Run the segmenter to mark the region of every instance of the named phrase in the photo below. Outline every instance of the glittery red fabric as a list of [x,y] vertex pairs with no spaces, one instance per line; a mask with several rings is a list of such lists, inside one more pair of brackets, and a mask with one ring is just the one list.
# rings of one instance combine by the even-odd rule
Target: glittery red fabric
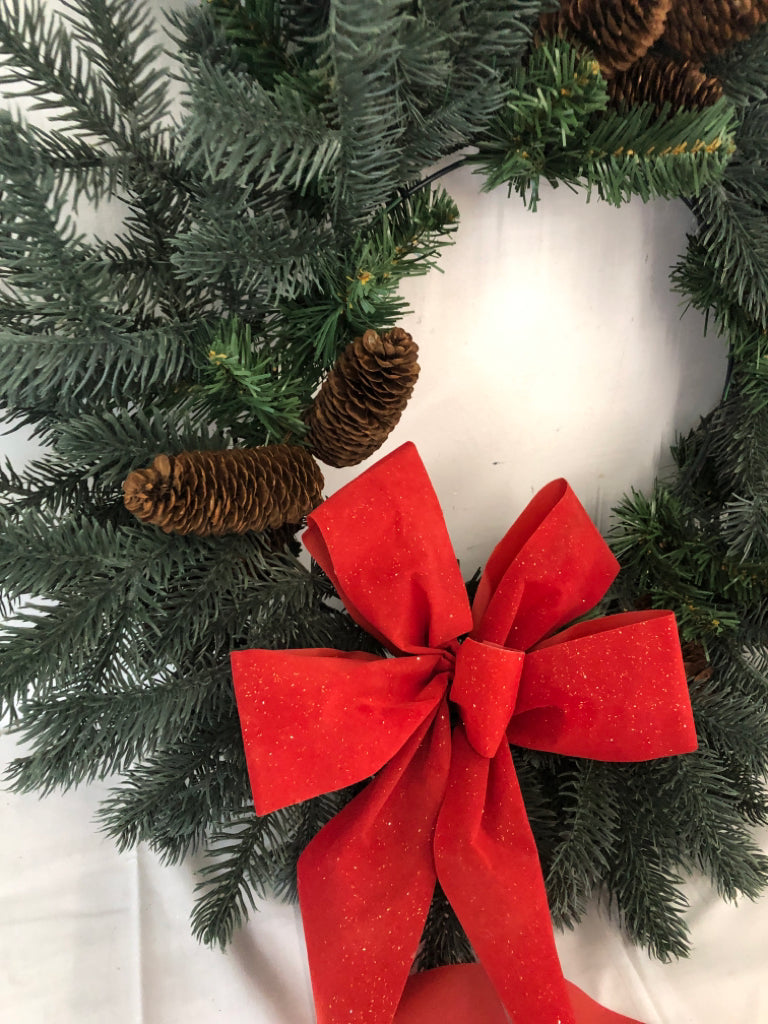
[[[327,650],[234,652],[231,661],[255,806],[262,813],[374,776],[371,783],[309,843],[299,862],[299,892],[319,1024],[404,1024],[398,1012],[437,878],[441,882],[497,994],[515,1024],[619,1024],[627,1019],[597,1005],[564,980],[556,951],[538,856],[518,785],[509,744],[608,761],[637,761],[693,751],[697,744],[674,615],[656,612],[612,616],[562,628],[594,606],[613,580],[619,566],[566,482],[557,480],[540,491],[492,553],[471,610],[437,499],[414,445],[407,444],[376,464],[314,511],[303,540],[331,580],[352,616],[396,656],[389,659]],[[495,1017],[472,1015],[473,1024],[494,1024]],[[438,1012],[419,1024],[446,1024]],[[461,721],[451,730],[450,706]]]
[[[509,1018],[481,965],[476,963],[443,967],[410,976],[394,1024],[509,1024]],[[636,1020],[607,1010],[576,987],[566,981],[569,995],[580,1024],[640,1024]]]

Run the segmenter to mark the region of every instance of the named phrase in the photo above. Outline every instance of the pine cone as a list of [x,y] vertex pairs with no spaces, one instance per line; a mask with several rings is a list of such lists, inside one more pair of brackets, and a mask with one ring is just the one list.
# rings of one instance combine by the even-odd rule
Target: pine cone
[[707,658],[703,645],[697,642],[688,642],[682,645],[682,651],[687,681],[703,682],[710,679],[713,674],[713,670]]
[[768,20],[768,0],[674,0],[662,38],[665,43],[684,57],[700,62],[706,56],[724,52],[736,43],[747,39]]
[[542,16],[540,23],[541,32],[547,36],[558,35],[572,42],[580,43],[589,48],[598,61],[604,74],[609,77],[615,72],[625,70],[643,56],[662,34],[666,17],[673,0],[562,0],[559,13]]
[[125,507],[140,520],[157,525],[165,532],[211,536],[279,528],[285,524],[299,524],[306,515],[322,501],[323,477],[315,461],[305,449],[277,443],[263,448],[188,452],[172,455],[161,454],[155,458],[152,467],[133,471],[123,483]]
[[667,57],[657,57],[653,55],[647,55],[626,71],[617,73],[609,82],[609,92],[614,106],[634,106],[646,103],[653,103],[658,114],[667,102],[674,111],[681,110],[703,109],[712,105],[722,96],[723,90],[719,79],[708,76],[688,61],[679,62]]
[[543,14],[539,17],[538,27],[533,36],[533,45],[538,46],[542,40],[563,39],[579,50],[584,49],[584,44],[571,28],[563,13],[556,11]]
[[307,443],[316,456],[326,464],[337,467],[356,465],[377,451],[397,423],[412,393],[419,371],[417,356],[418,350],[410,334],[398,327],[380,336],[375,330],[368,330],[345,348],[317,394],[305,417],[309,429]]

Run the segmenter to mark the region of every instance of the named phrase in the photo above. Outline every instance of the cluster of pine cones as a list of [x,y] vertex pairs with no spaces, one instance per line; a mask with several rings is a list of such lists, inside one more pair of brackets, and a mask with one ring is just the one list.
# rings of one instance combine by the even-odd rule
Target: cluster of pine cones
[[541,33],[547,36],[558,35],[586,48],[595,55],[608,82],[612,103],[618,107],[651,102],[659,112],[668,103],[673,110],[702,109],[715,103],[723,93],[721,83],[702,69],[707,58],[721,53],[749,37],[768,20],[768,0],[561,0],[560,10],[541,19]]
[[381,335],[370,329],[345,347],[305,415],[308,431],[303,447],[281,443],[260,448],[189,452],[158,456],[151,467],[134,470],[123,483],[124,505],[137,519],[171,533],[213,536],[250,531],[275,531],[287,523],[298,529],[306,515],[322,501],[323,477],[315,458],[336,467],[356,465],[377,451],[399,420],[418,378],[417,347],[410,334],[397,327]]

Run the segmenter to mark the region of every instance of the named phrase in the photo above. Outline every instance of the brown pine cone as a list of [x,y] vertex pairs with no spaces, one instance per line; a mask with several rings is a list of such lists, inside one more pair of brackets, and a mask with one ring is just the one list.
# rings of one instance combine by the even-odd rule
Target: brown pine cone
[[706,655],[703,645],[697,642],[687,642],[682,645],[683,662],[686,673],[686,677],[688,681],[702,682],[710,679],[713,674],[713,670]]
[[419,371],[417,356],[418,350],[410,334],[397,327],[382,335],[369,329],[345,348],[317,394],[305,417],[309,430],[306,442],[317,458],[329,465],[337,467],[356,465],[377,451],[397,423],[412,393]]
[[549,39],[558,38],[563,39],[578,49],[583,48],[584,44],[575,34],[570,27],[570,23],[566,21],[565,15],[558,11],[541,14],[538,24],[538,28],[533,37],[533,44],[538,46],[542,39]]
[[615,107],[639,105],[645,103],[653,103],[658,114],[667,102],[673,111],[703,109],[714,104],[723,94],[722,83],[716,78],[707,76],[690,62],[652,55],[647,55],[629,69],[618,73],[609,82],[609,91],[612,103]]
[[132,471],[123,484],[125,507],[141,521],[158,525],[164,532],[211,536],[279,528],[285,524],[300,524],[303,518],[322,501],[323,476],[314,459],[305,449],[283,444],[277,444],[260,448],[186,452],[175,455],[158,454],[151,467]]
[[747,39],[768,20],[768,0],[674,0],[662,38],[665,43],[684,57],[698,61],[707,56],[724,52],[736,43]]
[[643,56],[663,33],[665,22],[672,0],[561,0],[560,12],[543,16],[540,22],[541,33],[547,36],[558,35],[574,43],[581,43],[594,53],[604,74],[608,77],[616,72],[625,70]]

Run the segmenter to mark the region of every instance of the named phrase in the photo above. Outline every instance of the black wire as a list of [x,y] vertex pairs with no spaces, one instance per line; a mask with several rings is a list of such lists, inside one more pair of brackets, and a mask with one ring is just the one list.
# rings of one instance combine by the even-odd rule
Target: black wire
[[393,201],[390,205],[383,210],[384,216],[418,192],[427,187],[435,181],[468,163],[468,158],[464,157],[420,180],[409,188],[403,189],[398,192],[397,199]]
[[400,201],[405,200],[417,192],[428,186],[433,182],[468,163],[468,157],[464,157],[424,178],[408,189],[404,190],[400,196]]

